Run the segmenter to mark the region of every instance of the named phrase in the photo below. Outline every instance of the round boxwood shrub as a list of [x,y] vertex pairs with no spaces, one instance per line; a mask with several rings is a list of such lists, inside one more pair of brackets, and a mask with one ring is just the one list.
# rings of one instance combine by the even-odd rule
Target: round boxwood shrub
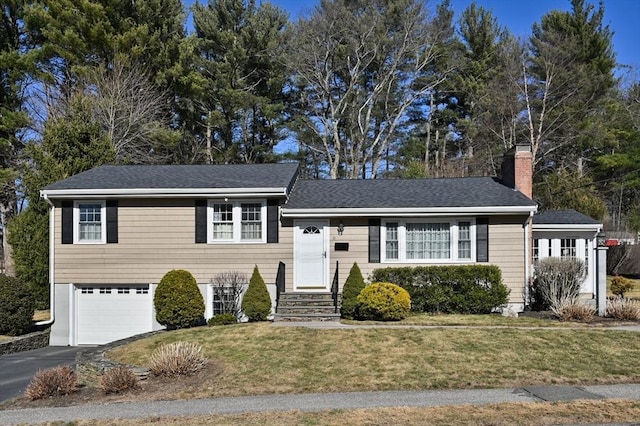
[[357,297],[365,286],[365,282],[361,273],[359,266],[355,262],[351,269],[348,277],[343,287],[341,305],[341,317],[351,319],[358,317],[358,304]]
[[271,298],[263,279],[260,274],[257,266],[255,266],[249,285],[244,295],[242,302],[242,310],[249,320],[250,321],[265,321],[271,312]]
[[156,311],[156,318],[159,323],[171,329],[178,328],[184,328],[197,325],[203,320],[203,316],[205,309],[203,297],[199,290],[195,279],[191,273],[185,270],[171,270],[161,280],[155,292],[154,299],[154,304]]
[[360,316],[364,319],[383,321],[391,321],[400,320],[406,318],[411,309],[411,303],[409,294],[406,290],[399,286],[391,283],[383,282],[376,282],[365,287],[357,298]]
[[35,308],[35,301],[30,287],[21,283],[19,279],[1,274],[0,275],[0,334],[15,335],[26,334],[30,329]]
[[237,320],[236,316],[230,313],[223,313],[214,316],[208,320],[207,324],[210,326],[225,325],[236,324]]

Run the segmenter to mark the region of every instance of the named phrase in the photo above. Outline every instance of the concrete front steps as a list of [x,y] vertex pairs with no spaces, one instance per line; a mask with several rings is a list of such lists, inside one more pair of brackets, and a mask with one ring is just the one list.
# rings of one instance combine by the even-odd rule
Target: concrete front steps
[[331,293],[281,293],[276,313],[274,317],[274,321],[339,321],[340,317],[340,305],[336,314],[333,298]]

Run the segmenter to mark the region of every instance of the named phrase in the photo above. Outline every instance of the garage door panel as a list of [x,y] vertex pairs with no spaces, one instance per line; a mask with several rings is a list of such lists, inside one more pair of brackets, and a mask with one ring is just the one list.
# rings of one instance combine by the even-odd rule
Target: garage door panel
[[81,286],[77,288],[77,344],[102,344],[150,331],[152,327],[152,301],[147,286],[138,285],[129,287],[123,286],[100,286]]

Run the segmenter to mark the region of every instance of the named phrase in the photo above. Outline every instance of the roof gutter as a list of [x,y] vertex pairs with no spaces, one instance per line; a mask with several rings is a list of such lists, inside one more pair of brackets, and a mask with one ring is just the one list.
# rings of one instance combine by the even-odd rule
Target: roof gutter
[[533,223],[533,231],[556,231],[563,230],[586,231],[593,231],[598,232],[602,229],[602,224],[537,224]]
[[339,217],[364,217],[368,216],[383,217],[394,217],[401,216],[405,217],[452,216],[469,216],[481,214],[503,215],[518,214],[524,214],[531,215],[537,210],[537,206],[491,206],[487,207],[430,207],[414,208],[410,207],[404,208],[316,208],[300,209],[282,208],[282,216],[288,218]]
[[61,199],[65,198],[86,199],[93,199],[109,197],[126,198],[164,198],[168,197],[177,198],[212,197],[240,198],[257,197],[286,197],[288,194],[288,188],[284,187],[276,187],[274,188],[139,188],[117,189],[61,189],[41,190],[41,196],[47,199]]
[[55,320],[55,254],[54,250],[55,242],[55,206],[46,194],[40,194],[51,207],[49,219],[49,270],[50,292],[50,319],[38,322],[35,324],[39,326],[52,324]]

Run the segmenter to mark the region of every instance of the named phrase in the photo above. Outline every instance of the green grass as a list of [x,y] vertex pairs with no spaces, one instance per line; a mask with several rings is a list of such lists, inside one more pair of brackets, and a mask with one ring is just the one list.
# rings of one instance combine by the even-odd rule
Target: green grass
[[119,361],[136,365],[146,365],[153,350],[163,344],[181,340],[195,342],[203,346],[204,354],[222,368],[222,373],[203,378],[201,385],[175,397],[195,397],[279,393],[468,388],[503,387],[539,384],[582,384],[638,382],[640,377],[637,361],[640,357],[640,339],[637,333],[611,330],[567,329],[466,328],[402,329],[337,329],[323,330],[298,327],[275,327],[268,324],[248,324],[222,327],[206,327],[168,332],[136,342],[112,351],[109,355]]
[[563,322],[553,319],[545,319],[522,316],[517,318],[505,317],[499,314],[481,315],[445,314],[433,314],[419,313],[411,315],[402,321],[394,322],[361,321],[349,320],[342,320],[344,324],[363,325],[410,325],[433,326],[461,326],[516,327],[588,327],[589,324],[573,322]]

